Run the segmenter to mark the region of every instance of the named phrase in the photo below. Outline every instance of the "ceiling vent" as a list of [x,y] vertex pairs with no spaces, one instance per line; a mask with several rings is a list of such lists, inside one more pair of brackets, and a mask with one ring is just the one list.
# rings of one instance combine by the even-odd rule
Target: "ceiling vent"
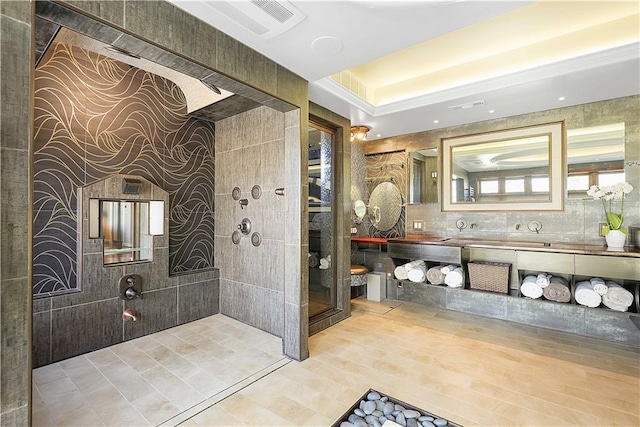
[[479,101],[475,101],[467,103],[448,107],[451,111],[467,110],[476,107],[485,105],[485,101],[483,100],[477,100]]
[[226,1],[207,1],[206,3],[211,7],[217,10],[240,25],[264,39],[269,39],[285,32],[302,21],[306,17],[303,13],[286,0],[264,0],[236,1],[228,0]]

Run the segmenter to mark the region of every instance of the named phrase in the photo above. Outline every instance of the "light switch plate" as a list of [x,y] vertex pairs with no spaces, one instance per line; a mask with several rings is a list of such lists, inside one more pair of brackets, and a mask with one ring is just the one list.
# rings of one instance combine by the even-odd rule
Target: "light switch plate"
[[424,221],[420,220],[414,220],[413,223],[413,230],[423,230]]

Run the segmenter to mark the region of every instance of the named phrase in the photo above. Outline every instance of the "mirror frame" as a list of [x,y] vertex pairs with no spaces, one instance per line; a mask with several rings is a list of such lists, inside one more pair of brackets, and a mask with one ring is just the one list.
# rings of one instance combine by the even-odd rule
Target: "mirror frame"
[[[497,131],[442,139],[442,156],[441,164],[442,176],[441,189],[442,211],[564,211],[566,172],[566,138],[565,121],[555,122]],[[549,199],[542,201],[528,201],[472,202],[459,202],[453,203],[451,200],[453,160],[452,151],[454,147],[495,142],[518,138],[533,137],[547,135],[549,139]]]

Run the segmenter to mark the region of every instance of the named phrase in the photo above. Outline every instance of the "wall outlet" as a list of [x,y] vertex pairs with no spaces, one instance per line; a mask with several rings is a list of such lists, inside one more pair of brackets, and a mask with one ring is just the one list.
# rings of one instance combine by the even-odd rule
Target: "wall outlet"
[[357,234],[357,228],[355,227],[351,227],[350,232],[352,234]]
[[414,220],[413,223],[413,230],[422,230],[424,229],[423,224],[424,226],[424,221],[420,220]]

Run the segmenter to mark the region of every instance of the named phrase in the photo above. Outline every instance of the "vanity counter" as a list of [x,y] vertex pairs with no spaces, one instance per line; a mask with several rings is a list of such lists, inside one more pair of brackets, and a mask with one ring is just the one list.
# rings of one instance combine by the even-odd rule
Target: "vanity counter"
[[622,250],[611,250],[603,245],[580,243],[563,242],[559,243],[550,243],[526,241],[513,241],[490,239],[467,239],[443,238],[434,236],[416,235],[407,235],[409,236],[388,239],[389,244],[397,243],[402,244],[423,244],[454,247],[506,249],[514,250],[588,255],[597,255],[623,257],[640,258],[640,250],[633,247],[626,247]]

